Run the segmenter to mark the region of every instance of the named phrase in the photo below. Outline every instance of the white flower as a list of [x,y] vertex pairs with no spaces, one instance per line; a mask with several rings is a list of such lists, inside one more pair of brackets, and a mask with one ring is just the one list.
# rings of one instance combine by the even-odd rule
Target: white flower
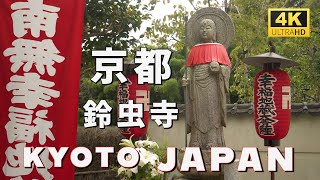
[[143,166],[142,167],[146,164],[150,163],[152,166],[156,166],[156,163],[159,162],[159,158],[158,155],[157,155],[152,152],[145,150],[147,149],[141,148],[136,148],[136,149],[139,153],[140,157],[139,166]]
[[164,172],[159,170],[158,168],[158,173],[160,174],[164,174]]
[[135,142],[135,146],[138,148],[150,148],[152,149],[159,148],[158,144],[155,142],[147,140],[140,140]]
[[138,172],[138,166],[134,166],[136,167],[130,169],[133,173],[137,174]]
[[139,140],[140,141],[136,141],[135,144],[136,147],[139,148],[143,147],[143,141]]
[[151,176],[154,177],[158,175],[159,175],[159,172],[156,168],[152,168],[151,172]]
[[131,139],[133,135],[132,135],[129,140],[127,139],[122,139],[120,144],[118,145],[125,147],[130,147],[134,148],[134,147],[133,143]]
[[[138,151],[139,155],[139,161],[138,165],[132,168],[125,168],[121,167],[117,170],[119,175],[123,175],[123,178],[127,179],[136,178],[136,176],[140,176],[145,177],[142,175],[146,175],[150,177],[150,174],[153,178],[154,177],[164,173],[160,171],[159,171],[157,167],[158,166],[160,162],[159,160],[159,156],[153,152],[154,149],[159,148],[158,144],[155,142],[151,141],[150,142],[148,137],[147,140],[142,140],[136,141],[133,145],[131,138],[129,139],[122,139],[120,145],[126,147],[132,147],[136,149]],[[132,155],[128,155],[124,158],[128,161],[132,160]],[[140,168],[139,167],[145,167],[143,168],[138,169]]]
[[121,167],[118,169],[118,175],[122,173],[122,172],[126,170],[125,168]]
[[147,142],[147,144],[148,148],[155,149],[155,148],[159,148],[158,144],[156,142],[151,141]]
[[130,178],[132,175],[132,171],[129,170],[129,169],[122,167],[121,166],[118,170],[118,174],[119,176],[122,172],[123,173],[128,177]]

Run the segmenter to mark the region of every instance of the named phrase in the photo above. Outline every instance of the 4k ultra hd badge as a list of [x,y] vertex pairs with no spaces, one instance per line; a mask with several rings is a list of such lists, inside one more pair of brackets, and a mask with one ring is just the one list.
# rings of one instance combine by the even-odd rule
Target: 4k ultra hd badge
[[278,8],[276,9],[269,9],[268,12],[268,36],[271,37],[310,37],[310,14],[309,9],[305,8]]

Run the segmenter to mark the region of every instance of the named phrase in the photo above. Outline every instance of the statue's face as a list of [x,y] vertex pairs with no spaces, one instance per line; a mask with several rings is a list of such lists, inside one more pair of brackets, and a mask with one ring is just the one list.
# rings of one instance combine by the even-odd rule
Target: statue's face
[[213,21],[208,19],[205,19],[201,21],[200,26],[200,36],[202,40],[202,42],[207,43],[211,43],[215,41],[215,34],[216,36],[215,26]]

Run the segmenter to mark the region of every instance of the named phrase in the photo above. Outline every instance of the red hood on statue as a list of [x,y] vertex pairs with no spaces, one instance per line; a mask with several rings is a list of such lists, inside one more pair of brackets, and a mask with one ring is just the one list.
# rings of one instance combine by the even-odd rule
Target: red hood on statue
[[198,44],[192,47],[192,48],[188,57],[187,62],[187,66],[192,66],[201,64],[205,64],[215,61],[221,64],[231,67],[231,63],[225,48],[222,44],[216,43],[204,43],[202,44]]

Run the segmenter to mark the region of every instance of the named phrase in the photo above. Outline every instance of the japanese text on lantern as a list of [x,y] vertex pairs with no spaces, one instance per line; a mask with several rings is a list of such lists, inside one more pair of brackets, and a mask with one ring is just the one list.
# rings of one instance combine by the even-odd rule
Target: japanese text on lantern
[[273,124],[277,123],[278,121],[279,120],[273,118],[277,115],[275,111],[276,109],[274,101],[274,91],[273,87],[275,82],[277,81],[276,77],[275,77],[267,72],[266,72],[259,76],[258,81],[258,90],[257,94],[258,98],[258,109],[257,107],[258,113],[258,118],[257,120],[259,124],[259,134],[269,136],[274,136],[274,128]]
[[[47,119],[48,109],[53,106],[51,99],[60,97],[60,92],[54,88],[55,84],[52,79],[56,74],[55,63],[61,63],[66,59],[58,53],[60,53],[51,38],[55,36],[58,17],[59,7],[43,4],[43,0],[29,0],[25,2],[16,2],[11,5],[13,12],[11,15],[13,23],[13,34],[18,38],[12,42],[12,47],[8,47],[3,53],[5,57],[10,57],[11,67],[11,72],[15,74],[10,78],[10,82],[6,86],[7,91],[13,94],[8,116],[10,120],[5,125],[8,141],[12,145],[6,149],[5,153],[6,157],[6,161],[3,167],[4,175],[17,179],[22,179],[22,177],[31,173],[33,168],[25,168],[23,165],[23,148],[27,146],[33,146],[26,143],[39,144],[45,146],[47,141],[55,141],[55,137],[51,130],[53,126],[53,119]],[[36,167],[37,172],[45,179],[53,179],[54,177],[48,170],[52,167],[52,163],[49,159],[49,155],[46,149],[40,156],[45,168],[40,168]],[[32,39],[26,39],[24,35],[31,34]],[[38,134],[38,143],[34,139],[34,134]],[[45,33],[45,38],[39,39],[41,33]],[[23,75],[18,75],[19,71],[24,72]],[[47,74],[49,78],[43,78]]]

